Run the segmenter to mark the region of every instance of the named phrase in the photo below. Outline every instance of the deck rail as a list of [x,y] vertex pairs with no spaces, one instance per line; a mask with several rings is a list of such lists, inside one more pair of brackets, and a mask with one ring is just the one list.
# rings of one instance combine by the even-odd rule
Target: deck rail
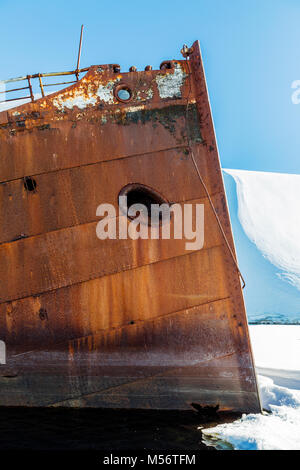
[[[90,67],[86,67],[88,68],[77,69],[73,71],[60,72],[44,73],[39,73],[0,81],[0,85],[4,85],[6,90],[0,90],[0,99],[2,94],[5,94],[13,92],[19,92],[25,90],[29,90],[29,96],[21,96],[0,100],[0,104],[1,103],[26,99],[31,99],[32,103],[36,100],[33,90],[32,79],[37,79],[39,87],[42,97],[46,96],[44,88],[47,87],[64,85],[76,83],[79,79],[79,74],[88,71]],[[42,79],[46,77],[56,77],[69,76],[74,75],[76,80],[68,81],[64,81],[56,83],[45,83]],[[16,82],[20,82],[25,81],[26,85],[18,88],[6,89],[6,84]]]

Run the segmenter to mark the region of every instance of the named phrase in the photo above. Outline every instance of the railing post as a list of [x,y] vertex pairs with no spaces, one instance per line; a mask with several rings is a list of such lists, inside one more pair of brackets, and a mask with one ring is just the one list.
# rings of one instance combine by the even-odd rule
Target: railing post
[[42,95],[43,98],[45,96],[44,89],[42,81],[41,75],[40,73],[38,74],[39,78],[39,82]]
[[31,77],[30,75],[27,75],[28,85],[28,89],[29,87],[30,93],[31,101],[34,102],[34,97],[32,89],[31,80],[30,81]]
[[30,96],[22,96],[15,98],[10,99],[6,99],[0,102],[1,103],[9,101],[14,101],[26,99],[31,99],[32,102],[35,102],[35,99],[31,82],[31,79],[39,78],[39,84],[41,91],[42,97],[46,96],[45,92],[44,87],[49,86],[63,85],[67,84],[76,83],[75,80],[65,82],[53,83],[48,84],[42,82],[42,77],[66,76],[71,75],[76,75],[76,79],[79,80],[79,74],[83,72],[87,72],[90,68],[88,67],[80,69],[78,67],[76,70],[64,72],[47,73],[43,74],[40,73],[32,75],[28,75],[11,79],[5,80],[0,83],[4,84],[22,81],[27,81],[28,85],[23,87],[3,90],[4,91],[0,91],[0,94],[5,93],[14,92],[24,90],[30,90]]

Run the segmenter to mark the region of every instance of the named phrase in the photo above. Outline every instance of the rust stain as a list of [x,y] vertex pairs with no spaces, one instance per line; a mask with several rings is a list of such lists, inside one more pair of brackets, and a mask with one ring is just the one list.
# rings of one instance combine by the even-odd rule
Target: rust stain
[[[174,409],[188,409],[195,403],[238,411],[259,412],[260,406],[239,275],[219,228],[207,195],[199,180],[192,159],[193,155],[220,219],[228,243],[234,254],[234,245],[200,53],[199,43],[195,42],[191,48],[183,47],[184,60],[164,61],[158,71],[148,65],[143,72],[132,66],[129,72],[123,73],[118,64],[91,66],[82,79],[63,90],[23,105],[0,113],[0,281],[0,338],[7,343],[8,365],[19,374],[10,382],[0,377],[0,405],[49,406],[53,405]],[[102,241],[96,238],[96,208],[102,202],[116,204],[121,190],[132,184],[141,184],[171,203],[200,202],[205,206],[205,241],[203,250],[186,253],[184,240],[118,240]],[[43,74],[25,77],[30,85],[34,79],[44,79]]]

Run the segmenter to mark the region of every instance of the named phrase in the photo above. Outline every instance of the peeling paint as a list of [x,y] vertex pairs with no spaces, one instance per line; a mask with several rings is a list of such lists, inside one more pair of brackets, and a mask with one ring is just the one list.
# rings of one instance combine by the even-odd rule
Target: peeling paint
[[160,98],[181,98],[181,88],[187,75],[182,69],[178,63],[174,64],[174,69],[173,73],[161,74],[157,75],[156,80],[158,88]]
[[144,105],[140,105],[138,106],[131,106],[126,108],[126,112],[128,113],[129,112],[135,112],[140,111],[145,109],[145,106]]
[[153,97],[153,91],[151,88],[147,90],[146,95],[147,99],[152,99]]
[[152,88],[150,88],[146,90],[138,90],[136,94],[136,98],[138,101],[142,101],[152,99],[153,97],[153,92]]
[[106,85],[100,84],[97,91],[89,87],[87,91],[82,87],[74,91],[73,90],[64,95],[57,97],[53,99],[53,105],[60,110],[64,110],[65,108],[72,109],[77,106],[80,109],[85,109],[89,105],[96,105],[98,99],[106,103],[111,104],[114,102],[114,94],[113,92],[115,84],[120,81],[120,78],[116,78],[115,80],[110,80]]
[[91,93],[89,93],[86,95],[83,94],[82,90],[79,89],[74,92],[72,96],[65,98],[64,96],[60,96],[56,98],[53,99],[53,105],[59,109],[63,110],[64,108],[73,109],[76,105],[79,109],[83,109],[87,107],[85,106],[91,105],[95,105],[97,100],[97,97]]
[[115,79],[117,80],[112,80],[110,81],[105,85],[100,84],[98,88],[97,95],[100,99],[101,100],[107,103],[112,104],[114,101],[114,96],[113,91],[115,84],[116,83],[120,81],[120,78]]

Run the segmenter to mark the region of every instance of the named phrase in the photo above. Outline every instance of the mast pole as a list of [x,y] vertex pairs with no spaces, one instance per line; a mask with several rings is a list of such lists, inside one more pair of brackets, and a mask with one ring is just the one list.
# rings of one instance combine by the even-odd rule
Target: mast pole
[[77,82],[79,79],[79,67],[81,54],[82,44],[83,31],[84,25],[81,25],[81,29],[79,45],[78,55],[77,62],[76,72],[76,76]]

